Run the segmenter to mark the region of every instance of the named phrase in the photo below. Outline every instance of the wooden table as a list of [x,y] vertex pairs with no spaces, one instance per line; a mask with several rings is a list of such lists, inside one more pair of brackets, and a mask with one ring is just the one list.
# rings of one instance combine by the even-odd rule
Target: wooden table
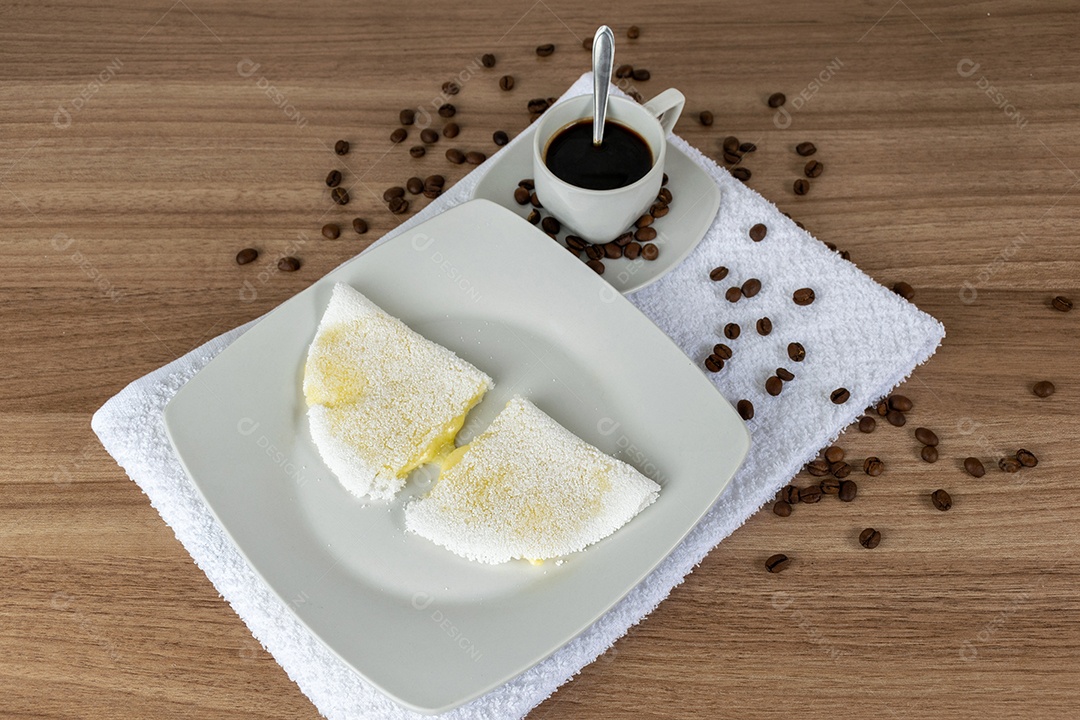
[[[199,0],[99,4],[76,2],[7,4],[0,9],[0,215],[3,431],[0,435],[1,716],[7,717],[186,717],[315,718],[318,714],[220,598],[140,492],[97,443],[89,415],[126,383],[289,298],[402,220],[383,207],[382,190],[418,173],[465,174],[435,151],[419,161],[388,141],[400,108],[431,104],[443,82],[463,72],[458,146],[492,152],[491,132],[525,128],[530,97],[557,95],[588,66],[580,40],[606,21],[619,37],[618,60],[651,69],[652,80],[635,83],[645,96],[677,85],[689,98],[678,132],[714,157],[728,133],[757,143],[750,184],[883,283],[911,282],[917,304],[943,321],[950,333],[941,351],[904,386],[916,404],[909,425],[841,439],[852,457],[882,456],[887,474],[863,481],[857,502],[801,506],[785,520],[764,509],[717,549],[654,614],[530,717],[1064,718],[1080,713],[1080,562],[1076,554],[1080,312],[1056,313],[1047,304],[1056,293],[1079,298],[1080,120],[1080,14],[1050,2],[935,3],[924,0],[800,3],[690,1],[658,18],[658,4],[630,0],[603,10],[567,0],[449,3],[215,3]],[[258,269],[237,267],[232,256],[249,245],[271,258],[305,235],[300,272],[272,274],[246,299],[239,292]],[[790,189],[804,162],[791,148],[804,139],[817,143],[826,171],[803,198]],[[361,180],[347,209],[330,205],[322,178],[340,165]],[[942,461],[923,464],[911,432],[916,425],[932,426],[942,438]],[[372,232],[329,242],[318,233],[326,218],[344,221],[367,217]],[[991,463],[1022,446],[1041,457],[1039,468],[1005,476]],[[958,464],[968,454],[992,464],[985,479],[967,478]],[[763,559],[781,550],[795,559],[783,575],[765,574]],[[938,486],[952,492],[954,509],[940,514],[927,499]],[[855,540],[864,526],[878,527],[885,539],[871,552]],[[1029,389],[1040,378],[1056,382],[1058,394],[1039,400]],[[764,103],[775,90],[787,93],[786,118]],[[338,159],[330,148],[339,137],[352,141],[352,153]],[[513,92],[499,92],[496,78],[508,72],[518,79]],[[716,113],[711,129],[695,122],[702,108]],[[496,69],[477,68],[484,52],[498,55]],[[549,59],[533,53],[545,41],[558,47]],[[640,40],[624,38],[631,22],[641,26]]]

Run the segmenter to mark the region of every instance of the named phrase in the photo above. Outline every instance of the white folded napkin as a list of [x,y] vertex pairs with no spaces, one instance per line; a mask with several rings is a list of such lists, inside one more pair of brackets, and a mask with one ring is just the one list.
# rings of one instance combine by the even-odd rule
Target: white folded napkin
[[[458,719],[522,717],[603,652],[658,605],[709,552],[764,504],[867,406],[885,394],[933,354],[945,334],[940,323],[875,282],[798,227],[769,202],[674,135],[670,139],[713,177],[723,192],[719,214],[703,241],[685,261],[659,281],[629,298],[699,364],[717,342],[726,342],[735,352],[722,371],[710,377],[732,403],[744,398],[753,402],[752,445],[746,461],[718,502],[677,548],[646,579],[584,633],[516,679],[442,717]],[[258,639],[326,718],[421,718],[374,689],[311,635],[247,564],[203,502],[172,450],[162,422],[163,408],[182,385],[243,332],[250,323],[219,336],[181,358],[131,383],[94,414],[92,425],[104,446],[142,489],[198,565]],[[467,199],[486,167],[481,166],[379,243]],[[760,295],[731,304],[723,291],[752,277],[762,282]],[[766,395],[763,383],[779,367],[789,368],[796,376],[777,398]],[[805,308],[792,303],[792,291],[812,287],[818,299]],[[794,340],[806,347],[805,362],[790,362],[785,348]],[[572,84],[563,97],[591,92],[591,73]],[[747,230],[757,222],[769,228],[764,241],[751,242]],[[828,394],[840,386],[852,393],[845,405],[832,404]],[[738,340],[724,340],[721,328],[731,321],[742,326]],[[708,272],[720,264],[731,270],[724,282],[710,282]],[[770,317],[773,333],[761,337],[754,329],[758,317]]]

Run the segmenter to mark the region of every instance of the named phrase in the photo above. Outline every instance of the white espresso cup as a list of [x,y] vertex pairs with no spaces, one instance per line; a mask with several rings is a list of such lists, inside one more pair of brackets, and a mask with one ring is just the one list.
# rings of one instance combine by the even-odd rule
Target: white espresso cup
[[608,101],[607,118],[634,131],[646,141],[652,154],[652,168],[636,182],[615,189],[597,190],[575,186],[555,176],[546,165],[545,157],[550,141],[564,129],[578,122],[592,118],[592,94],[569,98],[549,108],[538,121],[533,146],[533,158],[535,191],[542,205],[573,233],[590,242],[601,243],[611,241],[623,232],[651,206],[660,191],[666,156],[666,138],[679,118],[685,103],[684,95],[676,89],[668,89],[642,105],[626,98],[611,96]]

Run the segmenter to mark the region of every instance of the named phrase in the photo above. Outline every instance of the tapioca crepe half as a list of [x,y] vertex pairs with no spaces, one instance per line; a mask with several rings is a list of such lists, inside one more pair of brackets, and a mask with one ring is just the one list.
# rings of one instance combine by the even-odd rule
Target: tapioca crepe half
[[430,462],[440,466],[440,476],[428,496],[412,500],[404,509],[407,529],[467,559],[494,564],[519,559],[539,561],[577,552],[615,532],[657,498],[660,487],[626,463],[609,456],[574,435],[522,396],[514,396],[488,427],[471,442],[458,448],[454,442],[469,412],[495,384],[492,378],[449,350],[419,335],[347,284],[336,284],[307,355],[303,383],[312,438],[324,462],[347,490],[361,499],[389,501],[403,488],[411,471]]

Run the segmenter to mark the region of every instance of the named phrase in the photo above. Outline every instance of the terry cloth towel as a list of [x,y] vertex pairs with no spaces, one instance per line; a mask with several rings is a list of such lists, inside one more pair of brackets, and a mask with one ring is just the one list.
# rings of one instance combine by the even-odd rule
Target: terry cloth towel
[[[757,410],[749,425],[753,443],[745,462],[717,503],[676,549],[645,580],[580,636],[512,681],[441,717],[457,719],[522,717],[601,654],[656,607],[711,550],[764,504],[867,406],[881,397],[933,354],[945,334],[939,322],[875,282],[785,217],[774,205],[674,135],[669,140],[702,166],[721,188],[722,202],[717,218],[696,250],[663,279],[629,297],[696,362],[702,363],[716,342],[726,342],[735,352],[722,371],[710,376],[731,403],[748,398]],[[96,412],[91,424],[105,447],[141,488],[199,566],[256,637],[324,716],[333,720],[424,717],[398,706],[352,671],[299,623],[286,604],[253,572],[203,502],[172,450],[161,419],[164,407],[183,384],[250,326],[245,325],[219,336],[181,358],[133,382]],[[380,242],[466,200],[485,169],[483,165]],[[759,296],[732,304],[724,300],[724,290],[752,278],[762,281]],[[763,384],[781,366],[796,374],[779,397],[767,397]],[[792,291],[812,287],[818,299],[808,307],[793,304]],[[591,92],[591,73],[572,84],[563,97]],[[804,362],[790,362],[786,348],[794,340],[807,348]],[[738,340],[724,340],[721,328],[732,321],[742,328]],[[844,405],[830,402],[831,390],[846,387],[852,395]],[[758,222],[769,228],[762,242],[751,241],[747,231]],[[754,329],[757,318],[769,316],[774,330],[764,337]],[[709,271],[720,264],[730,269],[725,281],[710,282]]]

